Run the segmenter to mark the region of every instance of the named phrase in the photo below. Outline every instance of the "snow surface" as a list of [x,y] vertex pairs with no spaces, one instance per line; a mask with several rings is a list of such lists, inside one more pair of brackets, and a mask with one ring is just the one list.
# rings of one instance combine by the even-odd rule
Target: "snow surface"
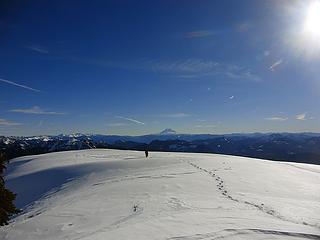
[[17,193],[17,205],[24,209],[23,213],[12,220],[10,225],[0,228],[0,239],[24,240],[63,239],[92,239],[100,240],[115,239],[169,239],[174,240],[195,239],[320,239],[320,166],[304,164],[268,161],[248,158],[209,154],[171,153],[150,152],[149,158],[145,158],[143,151],[97,150],[88,150],[63,152],[32,156],[21,157],[12,161],[8,168],[6,177],[8,186]]

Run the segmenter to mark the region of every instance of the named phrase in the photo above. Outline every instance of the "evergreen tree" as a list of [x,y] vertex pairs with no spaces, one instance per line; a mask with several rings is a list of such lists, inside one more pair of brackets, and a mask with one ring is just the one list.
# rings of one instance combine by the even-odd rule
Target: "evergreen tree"
[[19,212],[19,211],[15,206],[13,202],[14,202],[16,195],[9,190],[5,188],[5,183],[3,175],[3,173],[6,167],[5,166],[6,162],[7,162],[5,154],[1,153],[0,154],[0,226],[8,224],[8,219],[9,221],[10,216]]

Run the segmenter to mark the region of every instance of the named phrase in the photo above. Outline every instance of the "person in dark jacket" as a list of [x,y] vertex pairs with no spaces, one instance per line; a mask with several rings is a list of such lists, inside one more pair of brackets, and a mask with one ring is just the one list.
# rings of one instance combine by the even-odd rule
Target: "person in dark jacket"
[[145,150],[145,155],[147,159],[148,156],[148,150]]

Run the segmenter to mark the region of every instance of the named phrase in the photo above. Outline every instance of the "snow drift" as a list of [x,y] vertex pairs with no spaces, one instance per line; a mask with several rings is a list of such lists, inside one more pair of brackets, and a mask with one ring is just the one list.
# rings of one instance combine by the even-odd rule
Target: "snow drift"
[[304,164],[268,161],[248,158],[208,154],[167,153],[151,152],[149,158],[144,158],[144,152],[111,150],[81,150],[15,158],[9,165],[6,177],[8,187],[18,193],[16,204],[25,211],[11,221],[10,225],[0,228],[0,239],[25,240],[62,239],[175,239],[320,239],[320,166]]

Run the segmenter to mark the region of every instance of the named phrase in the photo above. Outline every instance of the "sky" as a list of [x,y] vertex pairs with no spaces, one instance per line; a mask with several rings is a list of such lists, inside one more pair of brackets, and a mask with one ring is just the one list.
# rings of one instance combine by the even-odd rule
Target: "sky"
[[159,132],[165,128],[171,128],[181,133],[211,133],[284,132],[320,132],[320,78],[320,3],[316,0],[273,0],[267,1],[245,0],[210,1],[200,0],[129,1],[123,0],[95,1],[14,1],[4,0],[0,4],[0,135],[43,135],[80,132],[105,134],[138,135]]

